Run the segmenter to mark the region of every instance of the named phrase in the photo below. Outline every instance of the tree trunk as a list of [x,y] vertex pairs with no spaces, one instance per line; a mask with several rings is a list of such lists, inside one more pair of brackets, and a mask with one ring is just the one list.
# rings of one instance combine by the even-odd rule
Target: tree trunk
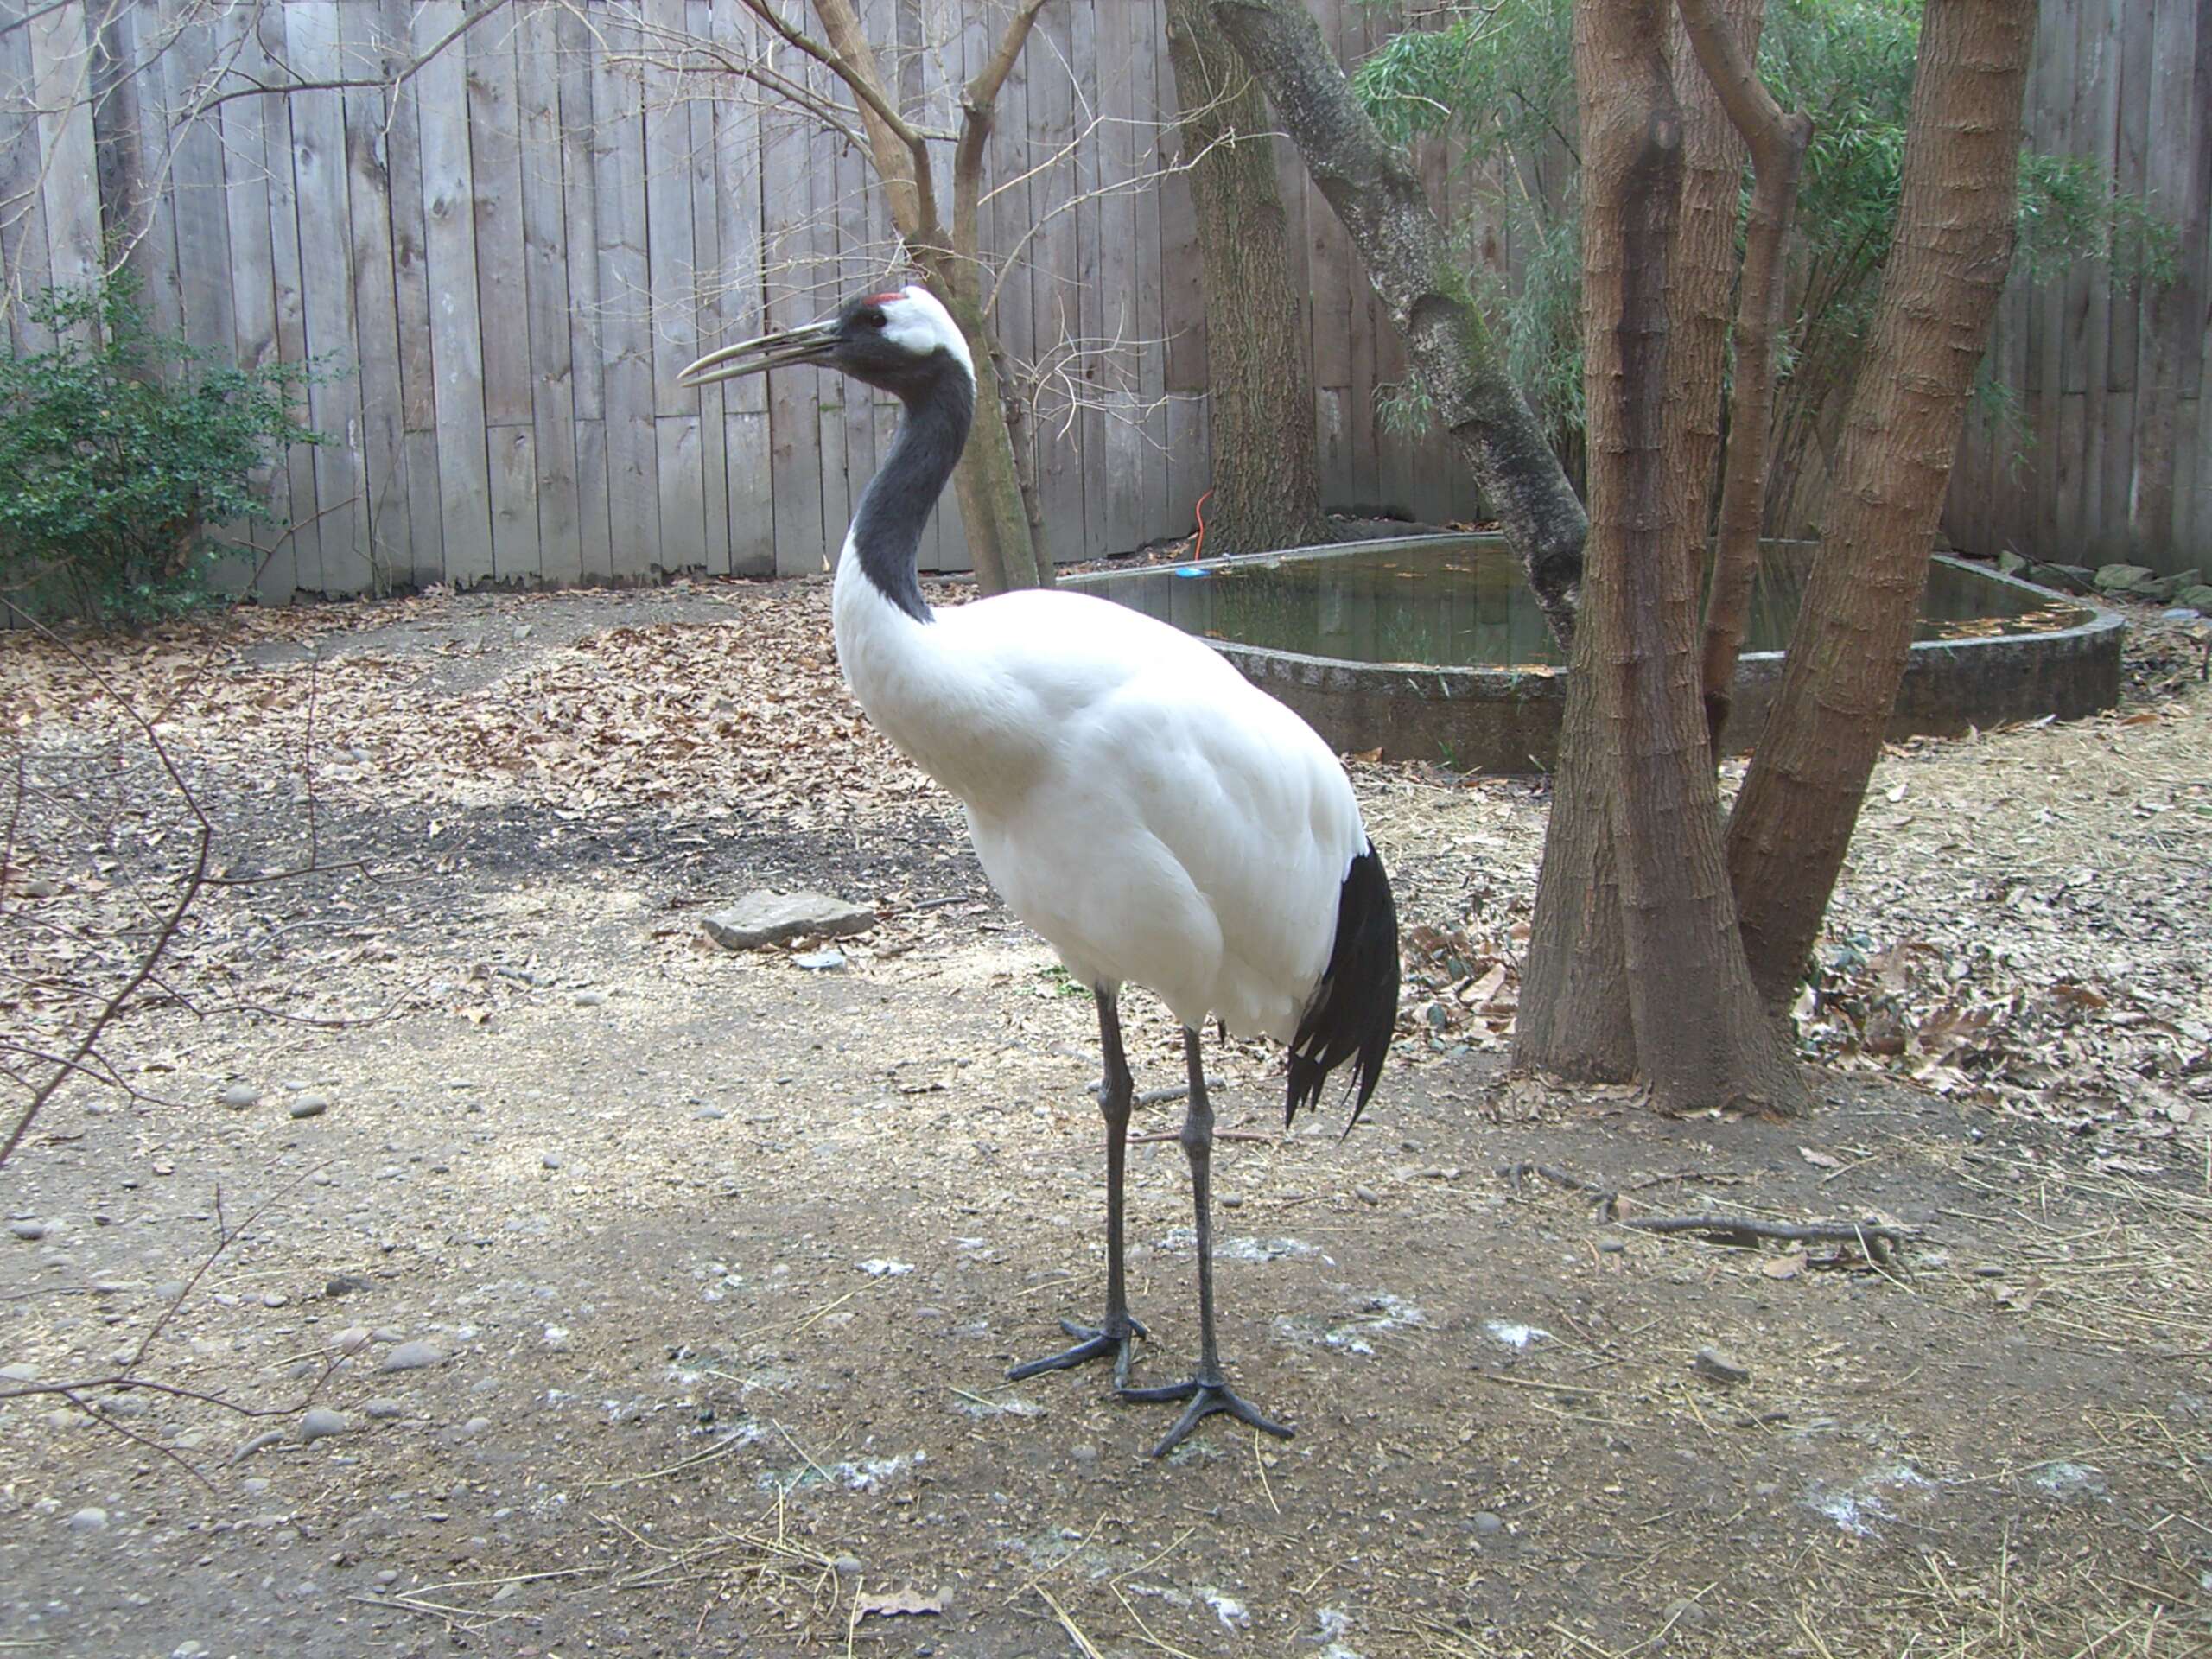
[[1402,155],[1384,143],[1360,107],[1343,72],[1299,0],[1211,0],[1213,14],[1273,103],[1321,191],[1337,213],[1405,346],[1408,361],[1517,555],[1555,635],[1570,641],[1587,519],[1502,359],[1450,251],[1420,179]]
[[1205,317],[1211,442],[1211,509],[1207,520],[1208,555],[1255,552],[1327,540],[1319,483],[1314,399],[1297,330],[1285,325],[1301,313],[1286,268],[1287,221],[1278,188],[1264,100],[1246,68],[1220,33],[1205,0],[1167,0],[1167,41],[1176,78],[1183,154],[1190,160]]
[[1756,7],[1745,17],[1730,15],[1741,1],[1678,0],[1678,14],[1694,41],[1700,82],[1711,91],[1751,152],[1755,178],[1740,280],[1730,429],[1742,439],[1729,445],[1704,632],[1700,673],[1709,741],[1717,764],[1721,732],[1732,706],[1732,693],[1758,567],[1774,379],[1773,352],[1783,322],[1784,246],[1796,206],[1798,180],[1813,128],[1808,117],[1784,113],[1758,78],[1755,66],[1760,18]]
[[[1521,1062],[1579,1081],[1620,1081],[1635,1074],[1637,1056],[1624,985],[1623,922],[1597,734],[1595,689],[1586,678],[1570,686],[1522,1001],[1515,1046]],[[1679,19],[1669,16],[1668,55],[1683,124],[1681,210],[1671,264],[1669,387],[1690,493],[1682,508],[1687,524],[1704,524],[1720,449],[1719,414],[1726,363],[1728,305],[1735,278],[1735,238],[1745,151],[1714,92],[1696,66]],[[1761,0],[1724,0],[1730,19],[1757,38]],[[1684,550],[1697,562],[1702,538],[1694,537]]]
[[1815,941],[1903,676],[1967,401],[2012,253],[2024,76],[2036,16],[2031,0],[1929,0],[1923,17],[1904,160],[1902,206],[1865,360],[1853,396],[1824,534],[1788,654],[1782,686],[1728,827],[1727,852],[1754,976],[1770,1007],[1785,1007]]
[[[1712,365],[1673,362],[1673,308],[1686,298],[1669,287],[1681,228],[1685,149],[1682,117],[1668,70],[1660,0],[1582,0],[1575,13],[1575,59],[1583,156],[1586,380],[1592,531],[1573,668],[1581,704],[1563,738],[1578,747],[1562,766],[1572,785],[1554,802],[1555,844],[1602,874],[1607,833],[1618,884],[1622,967],[1636,1067],[1662,1109],[1713,1107],[1792,1111],[1802,1099],[1796,1073],[1756,995],[1744,957],[1722,855],[1719,800],[1704,734],[1695,649],[1706,499],[1692,468],[1712,464],[1712,447],[1690,442],[1686,382]],[[1575,990],[1602,1002],[1609,989],[1581,959],[1605,940],[1606,918],[1553,877],[1548,898],[1571,915],[1540,928],[1585,937],[1547,962],[1544,995]],[[1539,1021],[1555,1034],[1582,1010],[1555,1003]]]

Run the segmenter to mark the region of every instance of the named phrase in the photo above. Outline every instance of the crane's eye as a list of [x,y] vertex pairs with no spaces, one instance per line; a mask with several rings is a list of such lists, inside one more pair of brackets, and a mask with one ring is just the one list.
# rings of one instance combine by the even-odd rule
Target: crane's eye
[[857,320],[862,327],[879,330],[887,325],[886,314],[880,308],[871,307],[860,311]]

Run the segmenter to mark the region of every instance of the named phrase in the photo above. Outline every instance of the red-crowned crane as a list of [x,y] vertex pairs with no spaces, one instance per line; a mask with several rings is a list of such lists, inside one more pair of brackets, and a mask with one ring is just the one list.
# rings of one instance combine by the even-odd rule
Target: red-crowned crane
[[[865,712],[900,750],[964,804],[981,866],[1010,908],[1044,938],[1096,1002],[1104,1065],[1098,1097],[1107,1128],[1106,1309],[1097,1327],[1061,1322],[1077,1345],[1008,1372],[1016,1379],[1110,1356],[1122,1399],[1189,1402],[1153,1455],[1163,1455],[1216,1411],[1286,1439],[1291,1433],[1230,1391],[1217,1357],[1208,1183],[1213,1120],[1202,1071],[1200,1030],[1211,1015],[1231,1033],[1273,1037],[1289,1047],[1287,1122],[1317,1099],[1330,1071],[1351,1064],[1355,1124],[1376,1086],[1395,1021],[1400,969],[1394,898],[1341,764],[1312,729],[1196,639],[1109,601],[1054,590],[1013,592],[937,613],[925,601],[916,570],[919,536],[965,444],[975,404],[973,362],[959,327],[935,296],[912,286],[850,300],[827,320],[709,353],[683,372],[686,385],[801,364],[830,368],[899,397],[906,410],[894,447],[863,493],[835,571],[833,627],[842,671]],[[1117,996],[1128,982],[1155,992],[1183,1026],[1189,1103],[1179,1140],[1191,1166],[1202,1346],[1192,1379],[1165,1388],[1128,1387],[1132,1339],[1146,1333],[1128,1311],[1123,1272],[1123,1173],[1134,1084],[1120,1035]]]

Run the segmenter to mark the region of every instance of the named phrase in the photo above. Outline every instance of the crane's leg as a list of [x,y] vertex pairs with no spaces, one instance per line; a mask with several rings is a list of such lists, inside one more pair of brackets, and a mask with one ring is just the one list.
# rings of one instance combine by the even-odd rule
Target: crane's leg
[[1213,1120],[1201,1067],[1201,1039],[1197,1030],[1185,1028],[1185,1039],[1189,1081],[1189,1104],[1180,1140],[1190,1162],[1194,1205],[1202,1342],[1199,1367],[1192,1380],[1167,1387],[1121,1389],[1122,1400],[1141,1402],[1188,1401],[1184,1412],[1151,1453],[1155,1458],[1166,1455],[1208,1415],[1224,1412],[1259,1430],[1284,1440],[1292,1437],[1292,1427],[1267,1418],[1227,1387],[1218,1357],[1215,1323],[1210,1210],[1210,1166]]
[[1008,1379],[1018,1381],[1052,1370],[1067,1369],[1109,1354],[1114,1357],[1116,1388],[1125,1386],[1131,1361],[1131,1339],[1146,1335],[1145,1328],[1130,1317],[1127,1309],[1124,1270],[1123,1192],[1127,1131],[1134,1099],[1133,1079],[1123,1047],[1115,994],[1095,988],[1099,1016],[1104,1074],[1097,1094],[1107,1131],[1107,1308],[1102,1325],[1095,1329],[1062,1319],[1064,1332],[1078,1339],[1075,1347],[1009,1369]]

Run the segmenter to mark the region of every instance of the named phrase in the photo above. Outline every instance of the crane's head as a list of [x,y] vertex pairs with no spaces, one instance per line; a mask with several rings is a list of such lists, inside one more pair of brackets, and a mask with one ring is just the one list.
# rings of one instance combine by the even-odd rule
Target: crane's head
[[962,330],[944,306],[919,284],[855,298],[822,321],[727,346],[702,357],[682,372],[678,384],[691,386],[791,365],[810,365],[830,368],[906,398],[914,397],[954,369],[973,387],[972,358]]

